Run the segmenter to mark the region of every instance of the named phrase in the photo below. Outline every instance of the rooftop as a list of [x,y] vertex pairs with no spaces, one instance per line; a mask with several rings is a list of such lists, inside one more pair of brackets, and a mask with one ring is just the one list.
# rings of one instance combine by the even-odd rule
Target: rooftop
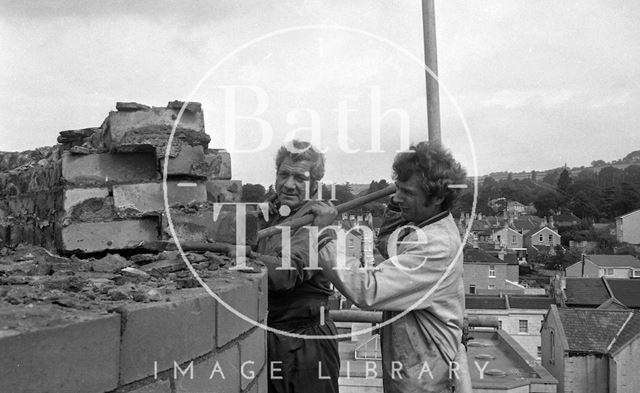
[[636,268],[640,269],[640,260],[632,255],[585,255],[585,258],[588,259],[597,265],[603,267],[627,267]]
[[610,296],[602,279],[600,278],[576,278],[566,277],[566,287],[564,291],[566,298],[565,303],[568,305],[575,305],[596,307],[608,300]]
[[632,310],[618,310],[566,308],[554,308],[558,314],[565,333],[570,352],[593,353],[614,353],[622,348],[640,333],[640,314]]
[[470,247],[465,247],[463,252],[464,258],[464,263],[480,263],[501,264],[505,264],[506,262],[494,256],[493,256],[483,249]]

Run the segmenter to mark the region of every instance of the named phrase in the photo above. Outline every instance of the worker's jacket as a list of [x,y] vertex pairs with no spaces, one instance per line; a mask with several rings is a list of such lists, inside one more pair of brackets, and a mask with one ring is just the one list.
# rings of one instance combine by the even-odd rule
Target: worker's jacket
[[[320,323],[320,313],[323,308],[328,313],[328,296],[334,293],[330,283],[320,270],[305,269],[309,264],[311,256],[316,259],[318,243],[316,238],[310,239],[308,228],[301,227],[290,231],[290,247],[283,247],[282,237],[282,231],[258,242],[257,252],[262,255],[259,259],[264,262],[268,269],[268,301],[269,305],[268,326],[283,330],[291,330],[310,325],[316,325]],[[287,217],[277,215],[270,219],[266,226],[277,226],[286,220],[296,218],[305,214],[314,202],[310,201]],[[283,269],[283,262],[288,256],[291,268]]]
[[[447,211],[417,225],[425,236],[419,236],[417,229],[396,241],[397,254],[382,262],[373,269],[361,269],[359,260],[347,259],[343,269],[334,269],[337,264],[336,243],[335,239],[320,251],[320,262],[324,273],[341,293],[361,308],[383,310],[383,326],[380,330],[382,353],[383,385],[385,393],[400,392],[449,392],[454,384],[457,392],[470,392],[470,384],[466,354],[461,343],[464,310],[463,259],[460,235],[452,217]],[[462,376],[462,380],[450,380],[449,374]]]

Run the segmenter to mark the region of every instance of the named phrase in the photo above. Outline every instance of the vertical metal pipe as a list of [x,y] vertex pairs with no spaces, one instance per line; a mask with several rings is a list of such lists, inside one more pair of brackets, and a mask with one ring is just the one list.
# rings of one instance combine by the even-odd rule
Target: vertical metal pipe
[[[437,51],[436,36],[434,0],[422,0],[423,29],[425,64],[432,71],[434,75],[438,76],[437,59]],[[439,90],[438,81],[431,76],[426,70],[426,87],[428,126],[428,136],[430,141],[441,143],[440,107],[439,102]]]

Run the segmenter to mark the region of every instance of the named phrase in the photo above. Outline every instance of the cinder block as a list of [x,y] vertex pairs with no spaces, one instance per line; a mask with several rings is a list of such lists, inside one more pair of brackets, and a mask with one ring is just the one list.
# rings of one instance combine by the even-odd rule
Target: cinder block
[[[244,364],[245,375],[250,377],[252,371],[255,378],[266,363],[266,330],[259,327],[256,327],[249,336],[240,341],[240,352],[241,368]],[[241,389],[245,390],[253,378],[246,378],[241,375]]]
[[[205,209],[199,210],[191,210],[187,212],[177,208],[172,208],[170,217],[178,242],[206,242],[208,238],[207,229],[212,218],[212,210]],[[162,239],[172,239],[173,236],[169,228],[169,219],[165,213],[162,213]]]
[[207,192],[207,197],[210,202],[240,202],[242,197],[242,182],[238,180],[211,180],[206,182]]
[[[171,220],[179,241],[190,241],[199,242],[208,240],[233,244],[237,244],[236,237],[236,206],[228,205],[222,207],[215,221],[213,218],[213,209],[209,207],[202,207],[199,209],[190,209],[187,211],[175,208],[171,208]],[[245,242],[249,245],[255,245],[257,242],[258,218],[256,213],[251,211],[246,213],[245,222]],[[163,236],[166,240],[172,238],[169,228],[167,215],[163,213],[162,220]]]
[[208,149],[205,155],[205,161],[207,165],[207,173],[206,175],[209,180],[230,180],[232,176],[231,167],[231,158],[229,152],[224,150],[212,149]]
[[[154,183],[145,183],[121,185],[113,185],[113,192],[114,204],[118,214],[122,217],[127,217],[148,214],[152,213],[156,214],[165,210],[163,186],[161,182]],[[186,205],[196,202],[206,202],[206,188],[203,182],[185,181],[167,181],[167,196],[169,205]]]
[[154,217],[140,218],[142,219],[102,222],[74,223],[61,229],[61,243],[57,247],[64,252],[81,252],[85,253],[136,248],[142,241],[149,241],[158,240],[158,219]]
[[[215,288],[215,294],[230,307],[251,320],[256,321],[258,317],[258,309],[256,301],[258,294],[258,284],[259,280],[252,280],[247,273],[233,272],[234,276],[231,283],[220,280],[208,284],[211,288]],[[218,348],[223,346],[236,338],[253,327],[253,323],[246,321],[227,308],[223,304],[218,304],[216,316],[217,340],[216,344]]]
[[[158,158],[163,157],[171,131],[179,113],[179,109],[154,107],[148,110],[110,112],[106,120],[107,126],[104,135],[104,145],[112,151],[140,151],[151,148],[155,150]],[[184,143],[194,146],[199,145],[206,147],[211,138],[204,132],[204,122],[201,108],[192,107],[193,110],[185,110],[180,119],[174,134],[174,145],[178,146]]]
[[[233,345],[220,353],[216,353],[213,357],[199,363],[193,363],[193,376],[189,371],[183,376],[178,370],[175,382],[175,393],[213,392],[236,393],[240,393],[240,370],[239,351],[237,346]],[[185,370],[188,365],[183,365],[180,369]]]
[[66,211],[70,211],[74,207],[79,204],[89,199],[98,198],[105,198],[109,196],[109,189],[105,187],[100,188],[68,188],[64,190],[63,197],[63,209]]
[[[175,157],[170,157],[167,170],[167,176],[182,176],[207,177],[208,171],[208,167],[205,161],[205,156],[203,147],[199,145],[195,146],[191,146],[187,144],[183,144],[180,148]],[[160,158],[160,169],[161,173],[164,173],[164,154]]]
[[120,328],[120,315],[99,315],[86,312],[74,311],[71,316],[69,311],[62,311],[50,306],[37,306],[28,310],[26,307],[4,308],[4,312],[11,312],[17,314],[39,314],[39,316],[28,316],[32,321],[41,320],[49,320],[52,325],[21,333],[0,333],[0,391],[16,393],[59,392],[99,392],[110,391],[116,388],[118,383]]
[[159,380],[138,388],[129,392],[130,393],[172,393],[170,384],[169,380]]
[[138,304],[127,305],[122,311],[122,316],[125,323],[122,335],[120,365],[120,384],[126,384],[153,375],[156,363],[158,372],[173,368],[174,361],[180,364],[210,352],[214,347],[215,321],[215,300],[200,288],[191,290],[184,290],[172,295],[170,302],[162,303]]
[[74,155],[65,151],[62,161],[62,176],[64,181],[71,184],[96,185],[102,185],[106,184],[151,181],[157,179],[157,162],[154,153],[107,154]]

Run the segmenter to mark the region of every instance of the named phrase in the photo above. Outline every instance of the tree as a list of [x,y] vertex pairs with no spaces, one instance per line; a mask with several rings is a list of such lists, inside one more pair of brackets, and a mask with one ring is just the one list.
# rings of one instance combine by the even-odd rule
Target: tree
[[551,185],[556,186],[558,181],[559,177],[558,171],[554,170],[555,171],[551,171],[544,176],[543,181],[543,182]]
[[554,191],[546,191],[538,196],[534,202],[534,207],[536,208],[538,216],[543,217],[550,215],[557,211],[560,206],[560,196]]
[[566,193],[568,190],[569,186],[571,183],[571,179],[568,170],[565,168],[561,173],[558,180],[557,184],[558,188],[561,192]]
[[598,167],[607,165],[607,163],[605,161],[601,160],[595,160],[591,162],[591,166],[594,167]]

